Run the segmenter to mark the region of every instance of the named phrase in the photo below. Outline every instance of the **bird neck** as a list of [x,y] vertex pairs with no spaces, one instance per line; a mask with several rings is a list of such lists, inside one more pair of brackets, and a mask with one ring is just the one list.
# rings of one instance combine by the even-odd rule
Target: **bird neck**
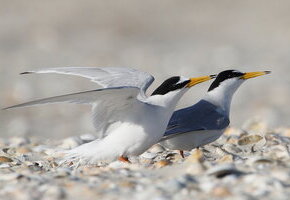
[[220,86],[208,92],[207,93],[204,97],[203,99],[217,106],[229,115],[230,111],[230,108],[233,95],[239,86],[239,84],[234,85],[230,85],[229,87],[224,86]]
[[154,95],[147,98],[146,102],[154,105],[163,107],[169,110],[174,110],[178,102],[183,95],[188,89],[184,89],[180,90],[177,90],[169,92],[163,95]]

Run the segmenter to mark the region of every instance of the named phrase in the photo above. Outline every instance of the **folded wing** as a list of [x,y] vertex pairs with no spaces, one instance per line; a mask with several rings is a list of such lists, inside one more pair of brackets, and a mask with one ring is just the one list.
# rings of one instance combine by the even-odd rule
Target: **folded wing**
[[182,109],[175,111],[171,118],[166,131],[162,139],[162,141],[176,136],[182,134],[193,131],[207,130],[211,130],[224,129],[229,125],[230,121],[227,115],[223,112],[219,111],[216,106],[204,100],[201,100],[196,104],[190,107]]

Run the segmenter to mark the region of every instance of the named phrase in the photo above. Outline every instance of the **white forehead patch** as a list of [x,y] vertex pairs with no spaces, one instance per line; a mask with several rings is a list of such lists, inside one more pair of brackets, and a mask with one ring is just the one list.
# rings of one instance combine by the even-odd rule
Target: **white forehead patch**
[[185,81],[188,81],[189,79],[183,76],[180,76],[180,80],[175,84],[177,84],[181,83]]
[[241,73],[243,72],[236,70],[231,71],[234,73]]

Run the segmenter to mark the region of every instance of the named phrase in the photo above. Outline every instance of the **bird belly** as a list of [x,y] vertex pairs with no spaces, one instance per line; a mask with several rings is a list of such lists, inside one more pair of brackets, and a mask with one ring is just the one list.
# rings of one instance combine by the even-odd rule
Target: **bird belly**
[[[109,144],[110,142],[110,148],[114,148],[114,152],[118,152],[118,156],[137,156],[143,153],[144,152],[154,144],[158,142],[162,136],[163,131],[159,130],[154,131],[146,126],[142,125],[134,124],[128,122],[124,122],[126,123],[123,123],[117,128],[108,135],[105,139]],[[159,132],[161,133],[159,135],[154,133]]]
[[176,150],[189,150],[208,144],[216,140],[223,134],[224,130],[225,129],[221,130],[205,130],[188,132],[172,138],[161,142],[160,144],[165,147],[169,149]]
[[166,112],[161,108],[155,106],[149,105],[142,103],[140,103],[135,105],[134,109],[131,110],[119,120],[113,124],[112,123],[106,132],[107,136],[103,139],[107,145],[106,146],[117,156],[137,156],[143,153],[153,145],[159,142],[167,126],[169,119],[173,112]]

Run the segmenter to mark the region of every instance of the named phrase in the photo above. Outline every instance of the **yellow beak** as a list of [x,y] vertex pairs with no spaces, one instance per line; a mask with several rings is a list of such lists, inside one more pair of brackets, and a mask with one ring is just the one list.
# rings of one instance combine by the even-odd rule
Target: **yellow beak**
[[208,76],[205,76],[193,78],[190,78],[190,82],[185,86],[189,88],[197,84],[210,80],[216,77],[216,75],[212,75]]
[[271,73],[271,71],[261,71],[259,72],[248,72],[244,74],[244,75],[239,78],[243,79],[247,79],[256,77],[267,74]]

